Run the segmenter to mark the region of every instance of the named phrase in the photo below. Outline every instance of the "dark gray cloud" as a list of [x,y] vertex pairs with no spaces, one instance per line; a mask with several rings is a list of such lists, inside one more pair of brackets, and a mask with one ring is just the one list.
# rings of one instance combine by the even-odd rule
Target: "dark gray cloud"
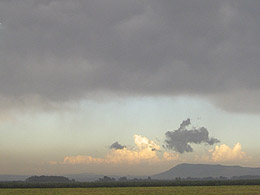
[[17,101],[26,98],[34,97],[53,102],[64,102],[77,99],[82,99],[94,94],[103,93],[110,93],[118,95],[170,95],[200,95],[206,97],[224,109],[234,111],[259,112],[260,108],[258,101],[260,97],[260,54],[260,16],[259,11],[260,1],[224,0],[215,1],[199,0],[176,1],[168,0],[159,1],[155,0],[101,0],[97,1],[75,0],[14,0],[10,1],[0,0],[0,60],[0,99],[13,99]]
[[111,145],[110,148],[111,149],[122,149],[126,147],[127,146],[124,146],[120,144],[116,141],[116,142]]
[[215,138],[211,138],[210,139],[208,130],[204,127],[198,128],[193,128],[192,130],[188,130],[187,127],[191,124],[190,119],[186,119],[188,120],[183,121],[178,129],[173,131],[169,131],[165,133],[166,139],[165,141],[167,149],[171,149],[176,151],[180,153],[189,152],[193,152],[193,148],[188,144],[193,144],[191,143],[198,144],[205,143],[211,145],[212,145],[219,142],[219,140]]

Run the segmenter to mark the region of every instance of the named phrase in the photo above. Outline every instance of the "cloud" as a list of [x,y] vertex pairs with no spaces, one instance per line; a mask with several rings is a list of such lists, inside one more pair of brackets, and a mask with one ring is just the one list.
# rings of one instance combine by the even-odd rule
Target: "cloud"
[[117,142],[113,143],[110,147],[110,149],[122,149],[126,147],[127,146],[124,146],[120,144]]
[[174,153],[164,152],[163,155],[163,159],[167,160],[168,161],[175,161],[180,159],[180,158],[178,153]]
[[164,153],[162,157],[157,156],[157,151],[160,150],[160,146],[158,145],[153,141],[143,136],[139,135],[134,135],[134,139],[136,147],[132,149],[127,149],[129,148],[124,147],[121,149],[112,148],[104,158],[98,158],[90,156],[79,155],[73,156],[66,156],[62,162],[50,161],[49,164],[129,164],[150,163],[157,163],[159,162],[177,160],[179,156],[177,155],[179,154],[168,153]]
[[147,149],[150,150],[155,151],[160,150],[160,146],[155,143],[154,141],[150,140],[147,138],[143,136],[139,135],[134,135],[134,138],[136,146],[141,150]]
[[204,127],[198,128],[199,129],[194,128],[191,130],[187,130],[187,127],[191,124],[190,119],[186,119],[188,120],[183,121],[178,129],[173,131],[169,131],[165,133],[166,138],[165,143],[166,141],[166,148],[169,149],[174,150],[180,153],[188,152],[192,152],[193,150],[191,146],[188,144],[192,143],[197,144],[205,143],[211,145],[215,144],[215,143],[219,142],[219,140],[215,138],[211,138],[210,139],[208,130]]
[[0,1],[0,23],[5,27],[0,29],[0,93],[1,99],[13,99],[16,103],[22,98],[38,97],[46,102],[68,102],[72,100],[79,100],[100,94],[106,98],[106,94],[125,95],[154,96],[199,95],[205,97],[222,108],[230,111],[243,112],[260,112],[260,105],[257,101],[260,97],[260,68],[259,63],[260,59],[259,18],[260,1],[207,1],[203,0],[195,1],[185,1],[127,0],[123,1],[115,0],[88,1],[82,0],[29,0],[25,2],[18,0],[11,1]]
[[246,156],[245,152],[242,151],[242,147],[240,143],[236,143],[233,148],[228,146],[224,144],[223,144],[219,146],[215,146],[215,148],[214,149],[209,151],[210,153],[210,160],[216,162],[234,161],[236,161],[244,159]]

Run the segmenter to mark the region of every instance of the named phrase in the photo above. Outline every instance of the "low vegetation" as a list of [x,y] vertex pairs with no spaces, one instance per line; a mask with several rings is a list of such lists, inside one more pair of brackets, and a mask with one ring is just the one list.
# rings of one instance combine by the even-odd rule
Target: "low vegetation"
[[107,181],[85,182],[79,182],[57,183],[51,183],[41,182],[37,183],[33,182],[21,182],[23,181],[17,182],[0,182],[0,188],[85,188],[108,187],[147,187],[170,186],[215,186],[238,185],[260,185],[260,180],[204,180],[200,180],[202,181],[196,180],[189,180],[191,181],[185,180],[180,180],[176,179],[178,180],[170,180],[166,181],[156,180],[146,180],[112,181]]
[[34,189],[0,189],[0,195],[18,195],[22,194],[29,195],[39,195],[46,194],[50,195],[55,194],[64,195],[71,194],[75,195],[88,194],[93,195],[91,194],[105,195],[109,194],[118,195],[116,194],[124,195],[128,195],[135,194],[141,195],[150,194],[148,195],[162,194],[166,195],[173,194],[184,195],[191,194],[189,195],[196,194],[219,195],[219,194],[234,195],[260,194],[260,186],[188,186],[184,187],[136,187],[114,188],[55,188],[49,189],[51,188],[41,189],[38,188]]
[[26,179],[25,182],[30,183],[66,183],[73,182],[73,181],[68,179],[68,178],[61,176],[47,176],[41,175],[43,176],[32,176]]

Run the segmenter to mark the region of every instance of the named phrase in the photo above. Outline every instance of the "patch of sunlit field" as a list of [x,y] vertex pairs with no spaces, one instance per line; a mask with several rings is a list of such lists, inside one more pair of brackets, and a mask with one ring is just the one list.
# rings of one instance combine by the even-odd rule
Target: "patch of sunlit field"
[[152,195],[161,194],[165,195],[170,194],[179,194],[184,195],[191,194],[200,194],[215,195],[224,194],[228,195],[249,194],[260,194],[260,186],[191,186],[185,187],[127,187],[119,188],[121,187],[113,188],[45,188],[23,189],[0,189],[0,194],[3,195],[61,195],[72,194],[79,195],[84,194],[89,195],[87,194],[94,195],[105,195],[109,194],[116,195],[130,195],[128,194],[140,195],[147,194]]

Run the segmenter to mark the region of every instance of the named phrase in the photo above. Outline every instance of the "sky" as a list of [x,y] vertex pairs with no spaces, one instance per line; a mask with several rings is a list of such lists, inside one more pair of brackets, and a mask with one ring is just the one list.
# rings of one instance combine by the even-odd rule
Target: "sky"
[[43,174],[59,175],[73,173],[88,173],[118,175],[150,175],[164,171],[182,162],[249,166],[260,167],[259,139],[260,135],[260,54],[260,1],[226,0],[211,1],[205,0],[123,0],[9,0],[0,0],[0,174],[26,174],[30,175]]

